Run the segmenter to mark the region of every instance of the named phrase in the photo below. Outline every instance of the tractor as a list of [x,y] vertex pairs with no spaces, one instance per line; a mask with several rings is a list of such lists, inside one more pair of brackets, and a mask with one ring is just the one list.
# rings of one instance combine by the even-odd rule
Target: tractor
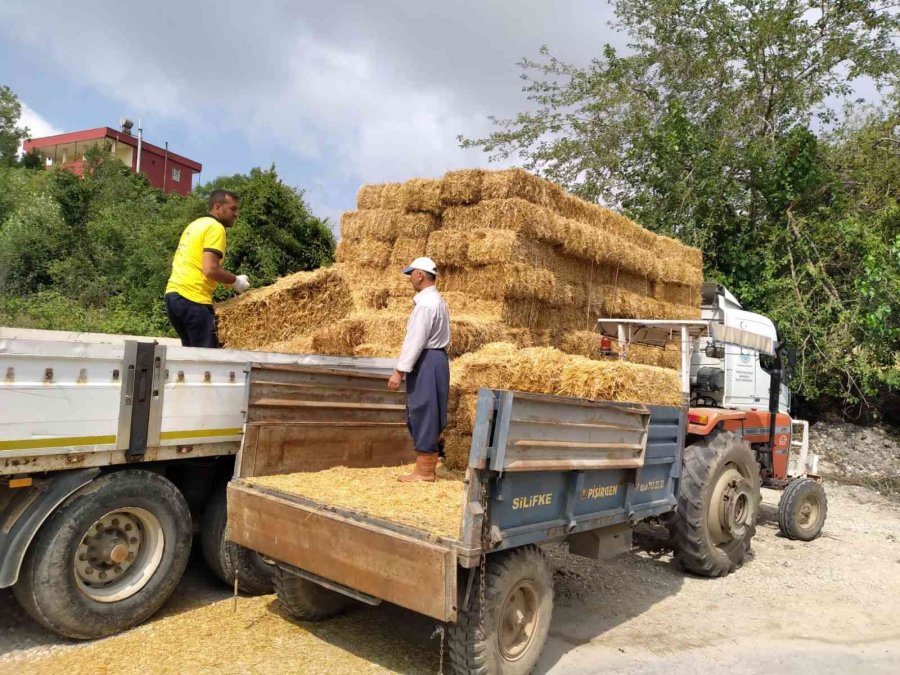
[[717,283],[703,283],[700,321],[600,319],[600,351],[609,358],[628,359],[629,348],[638,343],[664,348],[680,343],[682,383],[689,408],[677,509],[665,519],[677,560],[689,571],[705,576],[724,576],[742,564],[749,550],[759,514],[762,487],[782,490],[777,516],[781,535],[794,540],[811,541],[820,535],[827,513],[827,498],[817,471],[818,457],[809,450],[808,422],[791,417],[788,384],[794,360],[791,348],[779,339],[774,323],[767,317],[744,310],[732,293]]

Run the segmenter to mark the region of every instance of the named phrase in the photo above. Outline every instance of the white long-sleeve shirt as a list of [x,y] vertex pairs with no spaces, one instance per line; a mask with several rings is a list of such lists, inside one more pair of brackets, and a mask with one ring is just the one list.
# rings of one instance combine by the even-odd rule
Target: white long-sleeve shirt
[[396,368],[400,372],[408,373],[412,371],[423,349],[446,349],[450,342],[450,328],[449,315],[446,304],[435,286],[430,286],[416,293],[413,299],[414,307],[408,320],[406,334]]

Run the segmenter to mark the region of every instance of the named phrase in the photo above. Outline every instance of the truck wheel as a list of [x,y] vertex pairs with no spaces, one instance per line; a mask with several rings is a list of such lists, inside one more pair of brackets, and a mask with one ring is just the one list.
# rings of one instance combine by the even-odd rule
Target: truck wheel
[[536,546],[527,546],[490,556],[487,561],[484,596],[484,632],[479,630],[481,613],[479,593],[474,592],[472,606],[459,611],[456,624],[450,625],[448,643],[449,656],[454,672],[470,674],[507,673],[511,675],[524,675],[532,671],[537,662],[548,636],[553,606],[553,589],[552,574],[542,552]]
[[274,574],[274,587],[279,601],[292,616],[300,620],[316,621],[332,617],[343,612],[357,602],[353,598],[326,588],[304,578],[290,573],[276,566]]
[[714,577],[728,575],[743,563],[755,532],[760,500],[759,467],[752,449],[746,441],[730,432],[723,432],[706,441],[694,444],[685,449],[676,514],[669,522],[676,561],[685,569],[701,576]]
[[779,528],[783,536],[795,540],[810,541],[818,537],[823,527],[827,514],[827,499],[823,486],[817,481],[810,478],[801,478],[791,482],[783,492],[779,502],[778,513]]
[[227,512],[226,492],[223,485],[221,489],[217,489],[203,516],[201,527],[201,546],[204,558],[212,572],[232,588],[237,573],[238,589],[247,595],[261,595],[273,592],[273,566],[265,563],[256,552],[225,539]]
[[155,613],[176,588],[187,563],[191,546],[191,515],[184,497],[172,483],[156,474],[140,470],[126,470],[101,476],[68,498],[41,529],[27,552],[14,592],[22,607],[40,624],[62,636],[78,639],[94,639],[112,634],[140,623]]

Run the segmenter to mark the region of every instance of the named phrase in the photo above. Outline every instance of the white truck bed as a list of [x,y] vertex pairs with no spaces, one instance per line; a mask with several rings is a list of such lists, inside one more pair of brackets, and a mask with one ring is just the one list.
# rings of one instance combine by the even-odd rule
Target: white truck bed
[[218,455],[237,453],[245,419],[245,383],[252,363],[318,365],[390,374],[394,360],[182,347],[176,339],[21,329],[0,327],[0,476],[126,463],[130,417],[122,384],[129,381],[129,343],[133,352],[135,342],[158,343],[156,354],[162,358],[151,415],[143,461]]

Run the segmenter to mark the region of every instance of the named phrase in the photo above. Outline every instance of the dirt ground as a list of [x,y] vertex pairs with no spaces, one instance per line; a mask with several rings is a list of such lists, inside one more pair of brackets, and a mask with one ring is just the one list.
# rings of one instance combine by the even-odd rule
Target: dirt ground
[[[547,547],[555,572],[556,606],[549,640],[536,673],[678,673],[719,672],[895,673],[900,662],[900,504],[867,488],[828,483],[829,513],[823,536],[811,543],[792,542],[778,536],[776,518],[777,492],[764,490],[764,507],[751,561],[727,579],[710,580],[686,576],[673,566],[669,552],[638,549],[612,560],[596,562],[568,555],[560,547]],[[435,622],[394,607],[362,608],[340,618],[318,624],[294,622],[285,616],[272,596],[239,599],[236,613],[230,596],[195,563],[175,595],[154,620],[125,634],[88,644],[71,644],[40,629],[23,615],[8,592],[0,592],[0,673],[245,673],[438,672],[440,637],[432,637]]]

